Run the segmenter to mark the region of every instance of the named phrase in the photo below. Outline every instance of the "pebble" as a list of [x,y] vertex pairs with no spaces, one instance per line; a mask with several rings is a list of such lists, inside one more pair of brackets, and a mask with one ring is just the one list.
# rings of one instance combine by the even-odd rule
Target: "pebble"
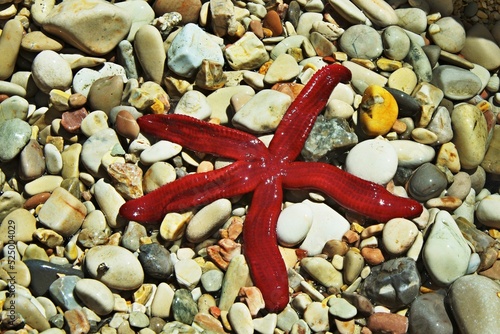
[[372,27],[364,25],[354,25],[345,30],[340,39],[340,47],[350,58],[373,59],[378,58],[382,53],[383,49],[382,40],[379,33]]
[[476,106],[464,103],[462,103],[454,107],[451,117],[451,120],[454,133],[453,143],[454,143],[459,154],[461,166],[467,169],[474,169],[480,164],[483,159],[486,152],[487,128],[487,124],[480,109]]
[[58,233],[66,237],[72,235],[80,228],[87,213],[86,207],[76,198],[63,188],[57,187],[52,193],[40,210],[38,214],[38,218],[42,224],[52,229]]
[[16,312],[19,312],[20,316],[23,318],[24,322],[37,331],[42,332],[51,328],[49,321],[48,321],[37,307],[33,303],[31,299],[22,295],[17,295],[14,297],[12,296],[6,299],[5,305],[9,305],[16,304]]
[[365,264],[364,260],[361,254],[356,250],[350,249],[345,255],[343,261],[343,275],[344,281],[348,284],[354,283],[359,276]]
[[30,260],[26,260],[25,263],[32,277],[37,277],[40,279],[31,280],[29,287],[33,291],[33,295],[37,297],[44,295],[48,292],[49,288],[54,281],[59,278],[60,273],[61,274],[69,276],[76,276],[83,278],[84,276],[83,271],[66,266],[57,264],[41,260],[34,259]]
[[448,212],[444,211],[440,211],[436,217],[430,233],[427,239],[422,252],[425,265],[431,277],[437,284],[446,286],[465,274],[468,266],[471,251],[454,220]]
[[95,176],[104,175],[101,165],[103,156],[113,148],[117,144],[119,144],[119,140],[115,130],[108,128],[102,130],[95,133],[85,141],[82,147],[82,151],[80,157],[83,165],[91,175]]
[[222,64],[224,64],[223,54],[218,44],[211,38],[200,28],[196,25],[188,22],[175,37],[167,52],[168,62],[168,67],[175,73],[183,77],[189,77],[195,74],[195,71],[201,66],[202,60],[207,59]]
[[313,213],[313,219],[311,227],[306,237],[300,246],[300,248],[306,250],[310,256],[320,254],[327,241],[332,240],[341,240],[346,231],[349,230],[349,223],[339,214],[324,203],[316,203],[306,199],[303,203],[310,207]]
[[138,29],[134,39],[134,49],[141,66],[145,73],[146,79],[151,80],[159,84],[163,78],[166,55],[162,37],[159,31],[153,25],[145,24]]
[[395,255],[399,255],[403,254],[408,251],[415,241],[417,237],[418,233],[418,229],[416,225],[411,221],[403,218],[396,218],[388,221],[385,225],[383,231],[382,238],[383,244],[386,250],[391,254]]
[[193,321],[195,316],[198,311],[197,306],[191,294],[188,290],[182,288],[175,291],[173,298],[172,304],[172,308],[173,318],[177,321],[186,324],[191,324]]
[[280,244],[286,247],[292,247],[303,241],[307,235],[312,224],[313,218],[313,213],[310,207],[304,203],[295,203],[282,210],[278,218],[277,227],[277,236]]
[[481,23],[476,23],[466,31],[466,35],[465,44],[460,53],[468,60],[484,67],[489,70],[494,70],[500,66],[500,57],[489,57],[492,55],[500,55],[500,48],[489,31],[486,26]]
[[144,273],[141,265],[137,258],[129,251],[122,247],[111,245],[104,245],[91,248],[86,254],[85,259],[85,267],[92,278],[97,278],[110,289],[125,290],[132,290],[136,289],[143,283],[144,277]]
[[170,253],[166,248],[157,243],[153,243],[149,244],[140,245],[139,250],[140,250],[138,258],[141,264],[144,271],[147,275],[157,279],[165,279],[171,276],[174,269]]
[[489,173],[496,174],[496,175],[500,174],[500,166],[499,162],[500,162],[499,156],[500,150],[498,145],[500,136],[500,126],[496,125],[493,129],[493,134],[487,151],[486,152],[480,167],[484,168],[485,171]]
[[419,8],[399,8],[394,10],[398,18],[398,26],[402,28],[413,32],[417,34],[423,33],[427,27],[427,16],[425,11]]
[[36,220],[31,213],[27,210],[23,208],[19,208],[12,211],[8,214],[3,219],[0,225],[0,241],[6,245],[10,240],[14,241],[29,242],[33,240],[33,234],[36,229]]
[[414,198],[421,201],[425,201],[438,196],[447,188],[448,182],[445,174],[433,164],[429,163],[425,163],[418,167],[409,180],[408,189],[409,194]]
[[435,44],[439,46],[443,50],[452,53],[456,53],[460,52],[463,48],[465,44],[466,36],[465,30],[461,24],[451,17],[444,17],[429,26],[429,32],[431,37]]
[[422,330],[430,334],[453,334],[453,326],[445,305],[445,299],[446,295],[443,290],[436,290],[438,291],[419,295],[411,305],[410,311],[408,316],[409,322],[409,333],[417,333]]
[[237,41],[226,48],[224,52],[229,64],[233,70],[250,70],[257,69],[269,60],[269,55],[266,51],[265,46],[261,40],[252,32],[247,32]]
[[222,286],[222,282],[224,277],[224,273],[220,270],[212,269],[202,274],[201,278],[201,282],[204,289],[208,292],[216,292],[220,290]]
[[[473,97],[480,92],[482,85],[480,78],[470,71],[451,65],[442,65],[433,70],[431,83],[433,84],[443,91],[445,97],[452,100],[457,100],[459,101],[469,99]],[[459,77],[462,80],[455,80]]]
[[212,111],[206,97],[201,92],[194,90],[185,93],[181,98],[177,104],[174,111],[175,114],[179,114],[188,115],[196,118],[201,120],[205,120],[211,117]]
[[66,60],[63,59],[59,54],[54,51],[49,50],[45,50],[41,52],[34,58],[32,66],[32,77],[37,87],[44,93],[48,93],[53,89],[67,90],[71,85],[73,78],[72,72],[70,67]]
[[398,158],[398,167],[407,167],[414,168],[419,166],[427,162],[431,162],[435,155],[434,150],[430,147],[423,144],[408,140],[396,140],[388,142],[395,148]]
[[[394,178],[398,165],[398,157],[395,150],[388,141],[377,139],[369,139],[360,143],[350,150],[347,156],[345,166],[346,171],[363,179],[384,185]],[[373,167],[369,169],[364,168],[368,162]]]
[[71,1],[58,4],[49,12],[42,22],[42,26],[44,30],[62,39],[68,43],[73,45],[82,51],[92,55],[104,55],[111,51],[128,33],[132,23],[132,19],[126,10],[109,3],[97,0],[91,0],[81,4],[78,0],[71,0]]
[[423,50],[421,46],[410,40],[410,48],[405,60],[412,66],[415,73],[419,82],[424,81],[422,82],[427,82],[431,81],[432,77],[432,68],[429,60],[427,56]]
[[[494,333],[500,324],[496,313],[500,307],[500,303],[498,303],[498,294],[500,287],[496,282],[488,278],[477,275],[468,275],[457,279],[450,289],[449,294],[450,307],[453,315],[457,321],[457,325],[465,331],[470,332]],[[484,305],[490,306],[485,309]]]
[[319,257],[306,257],[300,261],[301,267],[310,275],[322,285],[328,288],[332,288],[338,291],[343,284],[343,280],[342,273],[335,269],[331,263],[324,259]]
[[379,312],[371,315],[367,320],[367,326],[371,331],[376,333],[380,332],[382,333],[386,332],[397,334],[402,334],[407,332],[408,328],[408,319],[404,316],[399,314],[391,313]]
[[246,129],[252,132],[260,134],[268,133],[276,129],[283,116],[291,103],[291,99],[289,95],[270,89],[265,89],[254,95],[235,115],[232,120],[234,126],[241,129]]
[[365,89],[359,108],[359,120],[361,128],[366,135],[371,136],[385,135],[389,132],[397,118],[398,114],[398,106],[396,101],[390,93],[382,87],[374,85],[370,85]]
[[489,227],[496,228],[496,229],[500,228],[499,210],[500,196],[499,194],[491,194],[481,199],[478,204],[476,210],[476,216],[479,222],[484,225]]
[[397,15],[394,9],[387,3],[383,1],[375,0],[377,1],[365,0],[354,0],[353,3],[361,9],[374,25],[382,28],[385,27],[397,24],[399,20]]
[[300,69],[294,57],[290,55],[286,54],[281,54],[272,62],[267,71],[264,77],[264,83],[271,85],[280,82],[285,82],[293,80],[299,73]]
[[89,90],[87,98],[90,105],[94,110],[101,110],[105,112],[108,116],[112,108],[120,104],[122,97],[124,86],[123,78],[119,75],[114,75],[112,76],[107,76],[99,78],[93,82]]
[[191,259],[183,259],[175,263],[174,268],[175,274],[177,281],[181,286],[185,287],[191,291],[197,285],[201,278],[202,274],[202,269],[195,260]]
[[383,30],[381,37],[383,45],[383,54],[390,59],[397,60],[402,60],[406,57],[410,50],[410,40],[408,36],[405,31],[401,27],[395,26],[390,26]]
[[29,104],[27,100],[19,96],[13,96],[6,99],[0,103],[0,121],[2,122],[9,119],[13,119],[17,118],[22,120],[26,120],[29,110]]
[[362,286],[362,294],[366,296],[373,302],[387,307],[396,309],[410,305],[419,294],[420,281],[420,277],[414,260],[407,257],[399,257],[401,258],[392,259],[372,268],[371,274],[365,280]]
[[82,307],[79,301],[74,294],[76,283],[82,279],[78,276],[65,276],[57,279],[51,284],[49,288],[49,292],[55,304],[65,310],[77,309]]
[[249,334],[254,333],[254,326],[252,321],[252,317],[248,308],[245,304],[238,302],[233,304],[229,310],[228,315],[228,319],[231,325],[231,328],[238,334]]
[[31,134],[31,129],[30,125],[26,122],[17,118],[6,120],[0,123],[0,161],[5,162],[10,161],[16,157],[22,150],[29,141]]

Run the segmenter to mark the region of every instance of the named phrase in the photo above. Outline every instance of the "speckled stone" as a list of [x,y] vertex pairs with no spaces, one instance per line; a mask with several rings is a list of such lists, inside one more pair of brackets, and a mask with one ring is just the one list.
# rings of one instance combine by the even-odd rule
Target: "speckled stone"
[[179,289],[175,291],[172,304],[172,310],[173,316],[175,320],[185,324],[191,324],[193,321],[195,316],[198,311],[198,308],[189,290],[183,289]]
[[161,245],[157,243],[147,244],[141,245],[139,249],[140,251],[138,258],[144,270],[147,275],[157,279],[165,279],[169,277],[173,272],[173,264],[171,259],[170,252],[166,248]]
[[31,129],[30,125],[26,122],[20,119],[14,118],[0,123],[0,161],[5,162],[9,161],[15,158],[29,141],[31,134]]

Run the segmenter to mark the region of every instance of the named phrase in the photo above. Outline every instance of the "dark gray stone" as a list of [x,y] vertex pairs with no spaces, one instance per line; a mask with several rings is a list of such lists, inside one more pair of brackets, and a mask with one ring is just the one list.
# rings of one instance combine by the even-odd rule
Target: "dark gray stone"
[[411,196],[415,199],[422,202],[426,201],[432,198],[439,197],[442,191],[447,188],[448,182],[445,174],[432,163],[424,163],[415,171],[409,181],[408,190]]
[[388,87],[384,87],[395,99],[399,108],[398,113],[398,118],[407,117],[413,117],[417,115],[421,109],[420,105],[415,98],[404,92],[400,90],[394,88]]
[[173,264],[171,260],[170,253],[167,249],[161,245],[157,243],[152,243],[140,246],[140,252],[138,258],[146,274],[153,278],[158,279],[165,279],[171,276],[173,272]]
[[445,306],[445,297],[446,293],[442,290],[438,290],[438,291],[421,295],[417,297],[411,305],[409,315],[409,333],[414,334],[424,333],[429,334],[453,334],[453,328],[452,323],[447,313]]
[[362,289],[361,294],[366,296],[375,304],[382,305],[392,309],[398,309],[406,306],[412,303],[418,295],[421,282],[420,276],[417,269],[416,263],[412,258],[404,257],[394,259],[387,261],[380,265],[373,267],[371,273],[365,280]]
[[37,260],[33,259],[24,261],[30,272],[32,279],[29,287],[35,297],[41,296],[45,295],[52,283],[59,278],[59,274],[70,276],[77,276],[83,279],[84,275],[83,271],[66,266],[56,264],[41,260]]

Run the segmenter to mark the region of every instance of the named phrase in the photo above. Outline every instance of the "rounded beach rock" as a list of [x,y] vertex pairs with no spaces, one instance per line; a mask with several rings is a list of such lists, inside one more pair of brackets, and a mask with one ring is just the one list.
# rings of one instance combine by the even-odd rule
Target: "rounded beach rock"
[[109,288],[120,290],[132,290],[136,289],[143,283],[144,277],[144,273],[140,263],[133,253],[122,247],[111,245],[104,245],[91,248],[86,254],[85,259],[85,267],[88,271],[91,277],[98,279]]

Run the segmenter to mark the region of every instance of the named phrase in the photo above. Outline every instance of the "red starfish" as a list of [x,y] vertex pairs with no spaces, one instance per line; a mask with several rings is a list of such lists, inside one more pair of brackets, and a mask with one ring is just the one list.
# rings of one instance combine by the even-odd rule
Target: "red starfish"
[[304,88],[289,108],[278,127],[268,149],[257,137],[241,131],[180,115],[147,115],[138,119],[142,131],[177,143],[186,148],[236,160],[230,165],[221,169],[204,173],[191,174],[166,185],[138,199],[130,200],[121,207],[120,214],[127,219],[142,222],[154,222],[162,220],[167,212],[181,212],[194,207],[207,204],[215,200],[253,192],[252,201],[245,220],[243,232],[244,254],[251,271],[253,282],[262,292],[267,310],[273,312],[282,310],[289,301],[288,279],[286,269],[277,246],[276,223],[281,210],[283,194],[282,188],[293,189],[305,188],[322,192],[344,207],[379,221],[385,221],[397,217],[416,217],[422,212],[422,205],[411,199],[394,196],[381,186],[358,178],[327,163],[294,161],[299,155],[319,112],[323,109],[333,88],[341,81],[349,81],[351,77],[349,70],[343,66],[334,64],[320,69]]

